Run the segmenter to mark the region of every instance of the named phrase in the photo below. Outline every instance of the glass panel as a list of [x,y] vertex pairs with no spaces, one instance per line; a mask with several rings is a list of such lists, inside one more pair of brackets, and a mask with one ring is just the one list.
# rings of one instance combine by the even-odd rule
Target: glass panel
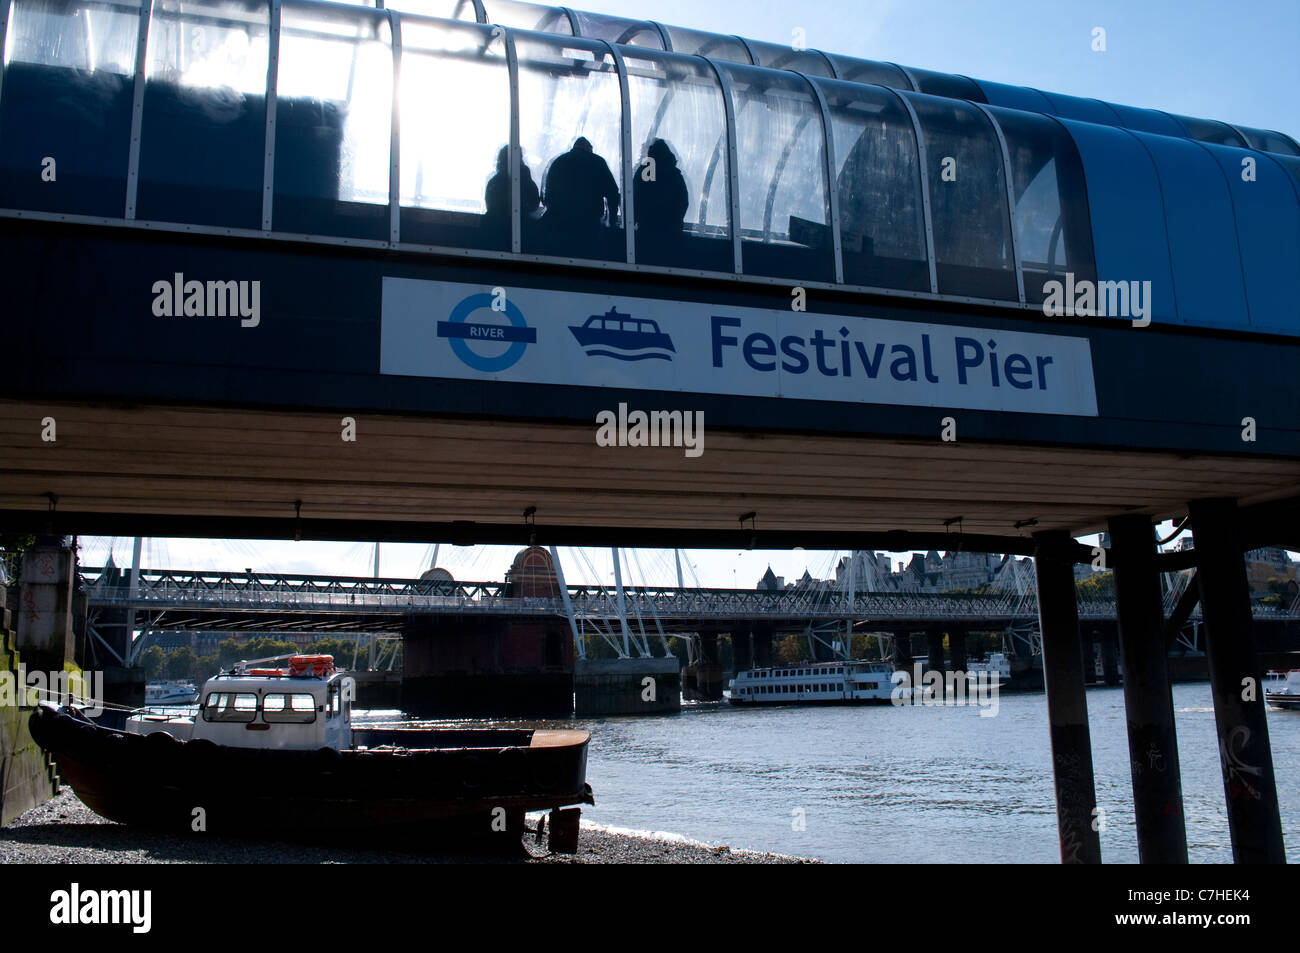
[[[403,20],[402,53],[402,90],[400,110],[402,241],[505,250],[510,249],[511,201],[508,154],[510,131],[510,89],[504,35],[492,36],[492,27]],[[537,185],[530,170],[520,181],[523,214],[535,214],[539,201]],[[435,91],[455,91],[454,96]]]
[[263,719],[269,723],[308,724],[314,722],[316,717],[316,703],[313,695],[302,693],[287,694],[267,694],[263,699]]
[[[3,98],[0,104],[0,206],[16,208],[121,217],[124,210],[137,39],[140,11],[138,2],[85,2],[73,5],[57,0],[14,0],[5,44]],[[46,156],[54,160],[54,181],[48,180]]]
[[912,121],[897,96],[879,87],[824,80],[817,81],[829,105],[834,146],[844,275],[845,283],[926,291],[930,288],[924,229],[924,214],[917,146]]
[[1194,140],[1229,146],[1233,146],[1245,148],[1247,144],[1243,140],[1232,128],[1218,121],[1201,119],[1176,115],[1175,118],[1186,128],[1188,136]]
[[748,44],[758,61],[757,65],[767,68],[792,70],[812,76],[831,77],[832,73],[829,63],[821,54],[807,49],[798,50],[786,45],[749,40]]
[[750,57],[744,45],[735,36],[716,34],[673,26],[664,25],[674,52],[686,54],[706,56],[720,60],[750,65]]
[[209,722],[230,722],[243,723],[252,722],[256,716],[258,700],[254,693],[236,693],[214,692],[206,697],[203,708],[203,719]]
[[276,231],[331,234],[381,240],[389,237],[389,180],[393,66],[389,19],[381,12],[286,3],[283,9],[277,94],[273,226]]
[[551,7],[519,0],[483,0],[488,23],[517,29],[564,35],[572,35],[572,26],[563,9],[559,7]]
[[643,46],[658,49],[663,49],[662,39],[657,29],[648,22],[590,13],[574,10],[581,36],[623,45]]
[[1288,156],[1300,156],[1300,151],[1294,141],[1278,132],[1236,125],[1236,128],[1247,138],[1249,147],[1262,151]]
[[1041,304],[1045,296],[1044,283],[1054,279],[1064,282],[1066,273],[1072,273],[1075,280],[1096,280],[1087,194],[1082,164],[1072,139],[1058,123],[1042,115],[990,107],[1003,131],[1010,160],[1015,205],[1012,218],[1023,271],[1026,301]]
[[636,164],[633,183],[637,229],[636,252],[638,262],[730,272],[734,270],[730,227],[730,206],[727,184],[725,104],[714,69],[697,58],[663,53],[626,54],[631,110],[631,136]]
[[833,281],[833,251],[830,236],[822,116],[811,91],[802,79],[785,71],[725,65],[732,88],[738,155],[743,266],[745,273]]
[[939,291],[946,294],[1013,300],[1018,298],[1010,238],[1010,229],[1001,151],[997,138],[986,117],[969,103],[904,92],[917,112],[925,140],[928,179]]
[[[472,0],[385,0],[384,8],[417,15],[472,22],[477,22],[477,14]],[[375,0],[363,0],[362,5],[375,7]]]
[[545,169],[540,182],[544,212],[541,218],[524,222],[524,250],[528,252],[625,261],[625,241],[620,224],[622,162],[620,88],[614,60],[602,44],[587,40],[550,38],[540,34],[518,34],[515,38],[519,66],[520,138],[524,161],[531,170]]
[[977,85],[967,77],[915,68],[911,68],[911,73],[915,76],[921,92],[942,97],[986,103],[987,99]]
[[898,89],[911,90],[912,86],[905,73],[897,65],[832,54],[828,54],[835,67],[839,79],[849,82],[885,86]]
[[261,227],[265,133],[265,88],[268,62],[269,8],[267,3],[223,0],[181,4],[180,0],[159,0],[154,4],[148,46],[137,212],[138,218],[246,228]]

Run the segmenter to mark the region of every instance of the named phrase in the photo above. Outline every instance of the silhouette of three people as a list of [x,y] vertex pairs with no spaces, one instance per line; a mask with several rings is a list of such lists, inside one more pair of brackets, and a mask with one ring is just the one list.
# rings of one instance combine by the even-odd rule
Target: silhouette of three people
[[[540,231],[546,249],[586,257],[600,257],[604,227],[617,225],[621,194],[605,159],[595,152],[588,138],[577,137],[570,150],[555,158],[546,173],[540,194],[527,165],[520,161],[520,202],[523,221],[537,218],[539,207],[544,206]],[[690,196],[676,157],[664,139],[657,138],[648,146],[647,155],[635,173],[633,187],[639,243],[644,243],[647,252],[678,247]],[[509,245],[511,202],[508,145],[498,152],[496,170],[486,186],[483,226],[492,230],[505,245]]]

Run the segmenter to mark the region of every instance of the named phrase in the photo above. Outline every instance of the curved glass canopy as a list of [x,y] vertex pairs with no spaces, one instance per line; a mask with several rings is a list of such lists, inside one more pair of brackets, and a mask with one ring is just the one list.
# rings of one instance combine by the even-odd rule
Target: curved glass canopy
[[[1300,335],[1300,314],[1282,268],[1300,237],[1300,147],[1280,133],[693,30],[513,0],[392,0],[384,6],[280,0],[10,0],[0,84],[0,208],[381,245],[594,262],[602,267],[663,269],[1031,307],[1041,305],[1052,282],[1153,280],[1156,320]],[[42,181],[42,160],[61,155],[57,183]]]

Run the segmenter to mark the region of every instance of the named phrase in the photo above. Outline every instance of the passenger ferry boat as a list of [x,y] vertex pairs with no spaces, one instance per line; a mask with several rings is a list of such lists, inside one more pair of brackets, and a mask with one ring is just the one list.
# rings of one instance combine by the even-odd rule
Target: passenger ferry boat
[[206,681],[196,714],[141,709],[128,717],[124,732],[98,725],[76,708],[42,702],[30,717],[31,737],[56,760],[59,773],[86,805],[105,818],[126,824],[189,832],[196,830],[283,838],[296,836],[391,835],[395,844],[482,846],[518,852],[527,812],[550,810],[550,849],[571,854],[577,849],[579,811],[566,806],[594,802],[585,778],[588,732],[571,730],[354,727],[350,716],[355,681],[334,668],[331,656],[297,656],[243,663]]
[[827,704],[887,704],[891,702],[893,665],[885,662],[857,661],[804,664],[739,671],[730,684],[729,702],[736,705]]
[[198,692],[193,682],[174,680],[147,684],[145,698],[146,705],[191,705],[198,701]]
[[1284,710],[1300,710],[1300,669],[1294,669],[1287,672],[1269,672],[1270,680],[1265,689],[1265,699],[1267,703],[1277,709]]

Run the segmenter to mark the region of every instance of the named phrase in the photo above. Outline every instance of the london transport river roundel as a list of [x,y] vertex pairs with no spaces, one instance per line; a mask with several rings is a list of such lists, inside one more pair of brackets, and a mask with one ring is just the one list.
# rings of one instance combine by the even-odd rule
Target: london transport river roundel
[[[469,295],[457,304],[446,322],[439,322],[438,337],[448,337],[453,352],[465,365],[482,372],[491,373],[503,371],[513,366],[522,358],[528,343],[535,341],[535,329],[530,329],[517,305],[508,299],[504,300],[505,315],[510,322],[510,329],[498,324],[481,324],[467,321],[473,313],[484,308],[490,309],[495,296],[486,292]],[[510,341],[509,347],[498,356],[484,356],[473,350],[471,343],[480,340],[495,343]],[[473,332],[480,329],[489,333],[491,337],[475,337]]]

